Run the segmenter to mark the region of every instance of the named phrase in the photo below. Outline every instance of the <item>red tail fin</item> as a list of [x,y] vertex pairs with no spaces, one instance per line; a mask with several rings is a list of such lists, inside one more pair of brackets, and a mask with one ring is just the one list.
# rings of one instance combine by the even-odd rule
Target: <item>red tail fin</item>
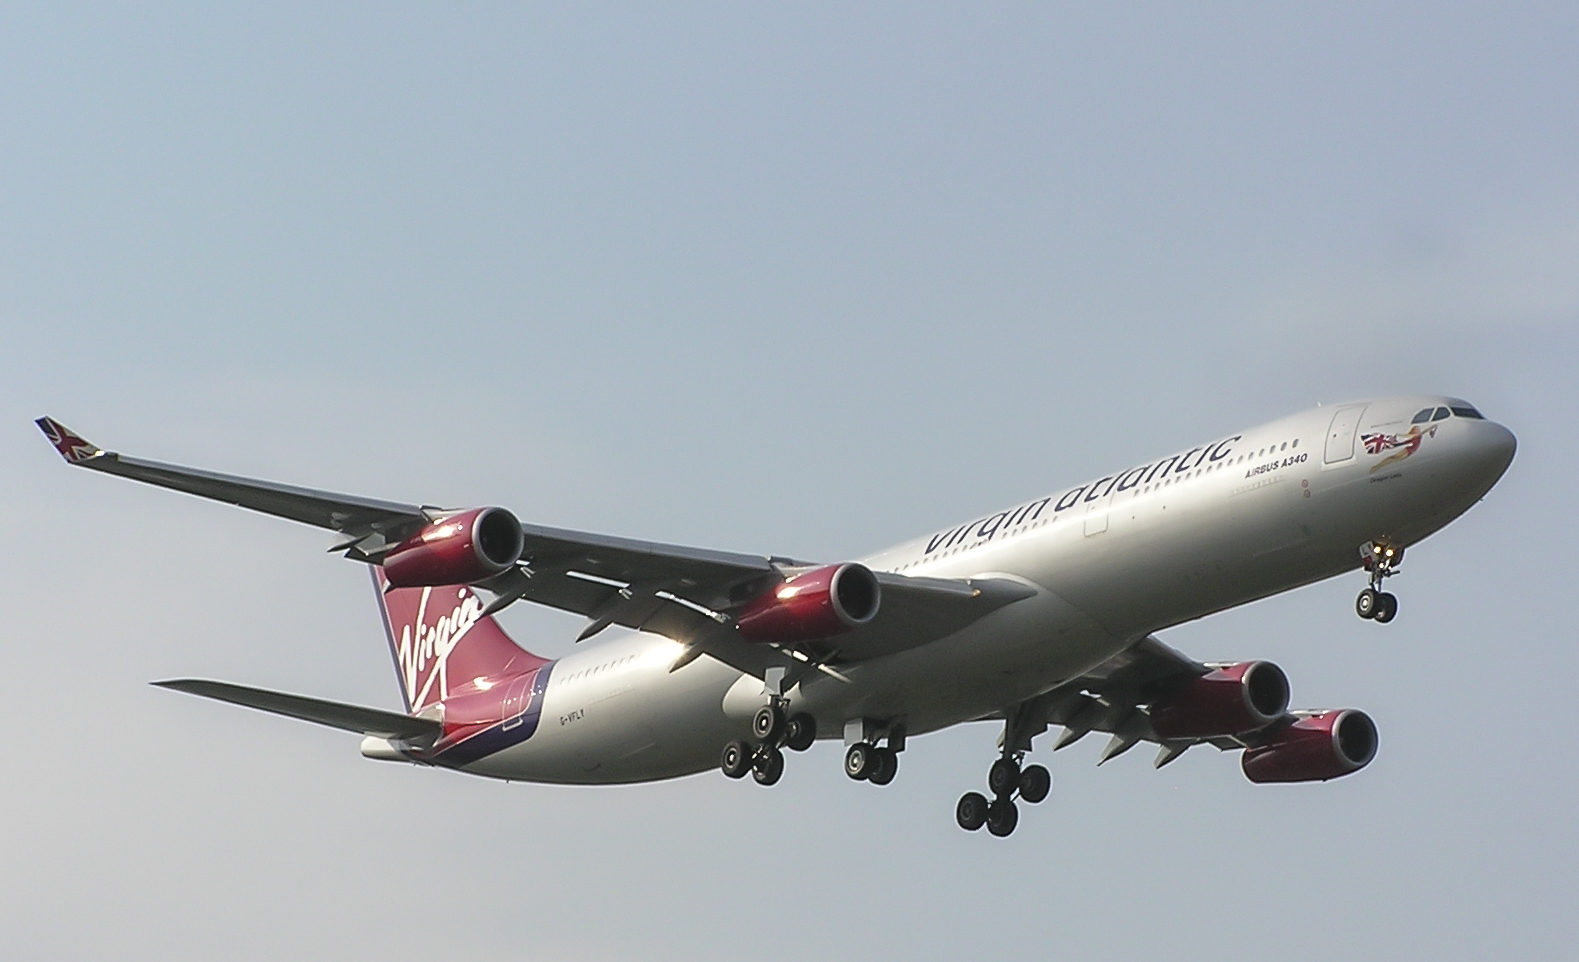
[[531,671],[548,661],[518,647],[491,616],[483,616],[484,602],[466,586],[385,589],[387,583],[378,567],[370,566],[407,711],[414,713],[459,693],[489,688],[500,679]]

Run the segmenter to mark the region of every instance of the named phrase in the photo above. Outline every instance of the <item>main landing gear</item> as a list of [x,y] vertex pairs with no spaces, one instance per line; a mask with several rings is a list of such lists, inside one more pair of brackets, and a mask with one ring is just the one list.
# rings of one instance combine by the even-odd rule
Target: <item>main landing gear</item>
[[1024,755],[1029,750],[1031,737],[1046,728],[1045,720],[1035,723],[1023,706],[1006,719],[1001,757],[996,760],[989,770],[987,781],[992,800],[977,792],[970,792],[961,797],[956,807],[956,821],[966,831],[976,831],[985,825],[990,834],[999,837],[1009,836],[1017,826],[1019,815],[1015,798],[1032,805],[1044,801],[1050,792],[1052,780],[1049,770],[1041,765],[1022,766]]
[[968,831],[976,831],[985,825],[990,834],[999,837],[1009,836],[1017,826],[1019,815],[1015,797],[1030,804],[1040,803],[1048,796],[1051,786],[1051,774],[1043,765],[1032,765],[1022,769],[1017,754],[1004,756],[994,762],[988,773],[988,786],[993,795],[992,801],[980,793],[970,792],[961,797],[956,807],[956,818],[960,827]]
[[1393,594],[1381,590],[1384,579],[1398,573],[1403,553],[1403,548],[1379,542],[1371,542],[1361,547],[1362,565],[1369,574],[1369,587],[1360,592],[1355,603],[1356,613],[1362,618],[1384,623],[1391,622],[1398,612],[1398,600]]
[[897,773],[899,763],[897,751],[890,747],[882,747],[863,741],[850,746],[846,753],[844,765],[845,773],[854,780],[864,780],[880,786],[889,784]]
[[[891,783],[896,775],[899,767],[899,753],[904,750],[905,728],[901,723],[892,723],[885,728],[881,723],[865,718],[848,721],[846,725],[846,739],[847,749],[844,761],[844,771],[852,780],[865,781],[881,786]],[[886,745],[878,745],[879,737],[885,737]]]
[[787,714],[782,704],[776,701],[757,711],[752,720],[752,742],[740,739],[732,740],[724,746],[719,767],[728,778],[739,779],[749,773],[758,784],[768,786],[777,783],[782,776],[785,762],[783,750],[805,751],[816,739],[816,722],[814,717],[806,713]]

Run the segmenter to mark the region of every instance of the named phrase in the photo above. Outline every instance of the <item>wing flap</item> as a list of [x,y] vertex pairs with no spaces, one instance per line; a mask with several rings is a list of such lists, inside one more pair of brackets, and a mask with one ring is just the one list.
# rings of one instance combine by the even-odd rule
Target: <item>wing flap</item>
[[416,717],[379,709],[368,708],[303,696],[202,679],[178,679],[151,683],[155,686],[217,700],[360,734],[402,739],[438,739],[443,727],[437,720]]

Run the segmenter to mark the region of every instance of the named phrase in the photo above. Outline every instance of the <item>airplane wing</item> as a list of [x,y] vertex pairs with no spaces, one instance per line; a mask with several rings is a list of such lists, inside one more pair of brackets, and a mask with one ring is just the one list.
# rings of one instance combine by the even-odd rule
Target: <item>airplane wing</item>
[[352,530],[362,527],[377,527],[383,530],[418,527],[427,522],[422,507],[344,495],[143,460],[100,449],[47,416],[35,422],[69,464],[188,493],[288,519],[335,530]]
[[[1033,587],[1008,579],[932,579],[877,572],[883,597],[874,620],[821,646],[795,651],[745,642],[734,632],[731,614],[805,564],[788,559],[658,543],[522,523],[525,545],[520,564],[478,585],[496,596],[486,614],[521,599],[588,617],[581,641],[613,624],[663,635],[758,676],[769,667],[845,663],[887,655],[946,637],[992,611],[1036,593]],[[139,459],[102,449],[47,416],[35,422],[66,461],[73,465],[188,493],[338,532],[341,539],[332,549],[360,561],[376,561],[379,551],[403,541],[445,513],[445,509],[335,493]]]
[[1159,769],[1196,745],[1210,744],[1221,750],[1240,749],[1260,742],[1264,736],[1297,719],[1296,715],[1287,712],[1257,731],[1240,735],[1201,739],[1163,739],[1152,727],[1148,708],[1154,699],[1180,681],[1207,674],[1213,667],[1195,661],[1150,635],[1082,675],[1015,709],[1022,714],[1017,727],[1022,748],[1028,750],[1030,738],[1056,723],[1065,729],[1054,750],[1062,749],[1094,731],[1112,735],[1097,764],[1103,763],[1146,741],[1161,746],[1153,764]]
[[151,683],[156,686],[244,706],[361,734],[411,740],[420,739],[437,740],[443,727],[437,720],[227,683],[196,679],[178,679]]
[[[47,416],[35,421],[68,463],[348,534],[376,532],[388,543],[395,543],[427,524],[446,509],[336,493],[134,458],[99,448]],[[524,524],[529,554],[544,561],[592,568],[594,573],[616,576],[637,571],[655,574],[670,573],[663,561],[679,562],[687,573],[726,574],[773,571],[767,558],[639,541]]]

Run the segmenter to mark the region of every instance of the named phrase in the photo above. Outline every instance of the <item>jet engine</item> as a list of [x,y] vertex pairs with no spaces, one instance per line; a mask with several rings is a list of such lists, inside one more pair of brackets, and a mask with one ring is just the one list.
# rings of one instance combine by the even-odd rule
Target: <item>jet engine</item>
[[1152,726],[1159,737],[1166,739],[1208,738],[1238,734],[1262,728],[1282,716],[1288,705],[1290,688],[1286,675],[1276,664],[1263,661],[1250,661],[1217,668],[1191,680],[1153,703],[1150,710]]
[[471,584],[496,575],[515,564],[524,550],[524,534],[516,517],[507,510],[496,507],[485,507],[454,514],[428,526],[387,553],[382,562],[385,576],[392,587],[405,587]]
[[1349,774],[1368,765],[1374,757],[1378,746],[1377,728],[1371,718],[1359,710],[1335,710],[1299,719],[1264,743],[1246,749],[1242,757],[1242,768],[1248,779],[1256,783],[1323,781]]
[[750,603],[737,615],[736,622],[741,635],[749,641],[767,643],[791,643],[821,639],[842,633],[870,622],[878,611],[881,593],[877,579],[869,569],[860,564],[846,563],[813,569],[790,578]]

